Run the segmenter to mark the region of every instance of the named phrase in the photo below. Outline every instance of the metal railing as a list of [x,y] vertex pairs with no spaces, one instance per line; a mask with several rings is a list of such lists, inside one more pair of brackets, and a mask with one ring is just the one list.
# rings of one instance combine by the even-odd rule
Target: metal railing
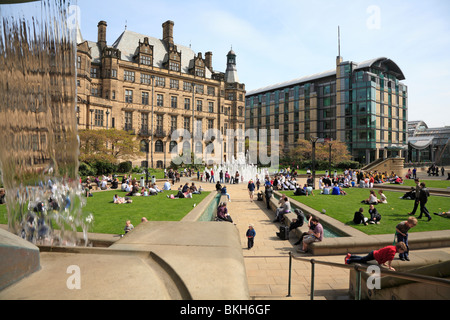
[[[298,257],[293,256],[291,252],[289,254],[289,272],[288,293],[287,297],[291,297],[291,288],[292,266],[292,260],[298,260],[312,263],[311,264],[311,288],[310,299],[314,301],[314,287],[315,269],[315,265],[318,264],[352,270],[353,268],[356,272],[356,285],[355,300],[361,300],[361,272],[367,272],[368,266],[364,266],[360,264],[353,264],[349,265],[336,263]],[[380,275],[386,275],[402,279],[423,283],[442,286],[450,288],[450,280],[430,276],[415,274],[401,272],[380,268]]]

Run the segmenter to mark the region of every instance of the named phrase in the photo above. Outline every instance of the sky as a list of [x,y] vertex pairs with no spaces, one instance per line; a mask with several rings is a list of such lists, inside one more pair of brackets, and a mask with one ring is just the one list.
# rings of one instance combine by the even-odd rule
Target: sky
[[313,0],[279,0],[275,1],[261,0],[111,0],[107,1],[91,0],[72,0],[78,8],[82,37],[86,40],[97,41],[97,24],[101,19],[107,22],[107,42],[110,46],[125,29],[157,38],[162,39],[162,23],[168,20],[174,21],[174,43],[190,47],[196,52],[213,52],[213,69],[226,72],[226,55],[232,47],[237,56],[237,68],[240,81],[246,85],[247,92],[267,86],[321,72],[334,69],[338,52],[338,25],[340,29],[340,51],[344,61],[360,62],[379,57],[386,57],[393,60],[402,70],[406,79],[402,82],[408,86],[408,117],[410,121],[423,120],[430,127],[450,126],[450,25],[450,1],[446,0]]

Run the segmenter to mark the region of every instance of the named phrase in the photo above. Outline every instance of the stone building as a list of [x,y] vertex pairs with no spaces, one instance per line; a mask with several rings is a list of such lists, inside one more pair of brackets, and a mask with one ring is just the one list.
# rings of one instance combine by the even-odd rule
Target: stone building
[[[122,33],[112,45],[108,45],[106,40],[107,24],[104,20],[98,23],[98,41],[89,41],[82,39],[81,32],[78,32],[77,72],[77,119],[79,129],[101,129],[114,128],[131,132],[141,142],[142,150],[148,149],[149,167],[168,167],[171,160],[171,150],[181,155],[182,149],[189,152],[193,149],[198,158],[205,160],[201,155],[205,152],[205,148],[213,139],[203,139],[201,135],[209,129],[218,129],[224,140],[227,130],[245,129],[245,85],[239,82],[236,65],[236,54],[231,50],[227,55],[227,68],[225,72],[216,71],[213,67],[212,52],[195,53],[191,48],[174,43],[174,21],[167,21],[162,24],[162,40],[126,30]],[[234,150],[226,150],[226,143],[220,143],[214,150],[215,162],[219,162],[240,151],[237,143]],[[199,139],[172,140],[172,132],[179,128],[188,130],[191,136]],[[137,160],[132,164],[145,166],[147,157]]]

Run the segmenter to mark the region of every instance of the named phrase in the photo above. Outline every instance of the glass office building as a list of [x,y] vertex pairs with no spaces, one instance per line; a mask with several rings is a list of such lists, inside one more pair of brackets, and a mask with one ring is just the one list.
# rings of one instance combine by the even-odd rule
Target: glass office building
[[248,92],[246,96],[246,128],[261,129],[259,128],[279,129],[280,139],[285,150],[295,147],[298,139],[308,139],[315,137],[344,141],[348,146],[354,160],[364,163],[369,163],[378,159],[399,156],[404,158],[407,148],[407,86],[400,82],[406,78],[400,68],[390,59],[382,57],[358,63],[343,60],[341,56],[336,58],[336,69],[300,78]]

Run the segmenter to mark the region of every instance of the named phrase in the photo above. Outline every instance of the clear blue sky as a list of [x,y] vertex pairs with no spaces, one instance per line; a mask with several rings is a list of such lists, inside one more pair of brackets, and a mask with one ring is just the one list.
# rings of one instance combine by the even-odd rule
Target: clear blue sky
[[176,44],[190,46],[197,52],[213,51],[213,66],[215,70],[226,71],[226,55],[232,46],[237,55],[237,65],[240,81],[246,84],[247,91],[335,68],[335,59],[337,55],[337,25],[341,30],[341,54],[345,60],[359,62],[378,57],[388,57],[397,63],[405,74],[404,83],[409,87],[409,120],[423,120],[431,127],[450,125],[450,24],[450,0],[398,0],[394,1],[374,0],[279,0],[275,1],[261,0],[148,0],[113,0],[107,1],[89,0],[74,0],[73,4],[79,5],[81,32],[85,40],[97,41],[97,21],[104,20],[108,22],[107,39],[109,46],[117,39],[127,24],[127,29],[153,37],[162,38],[162,23],[168,20],[174,21],[174,40]]

